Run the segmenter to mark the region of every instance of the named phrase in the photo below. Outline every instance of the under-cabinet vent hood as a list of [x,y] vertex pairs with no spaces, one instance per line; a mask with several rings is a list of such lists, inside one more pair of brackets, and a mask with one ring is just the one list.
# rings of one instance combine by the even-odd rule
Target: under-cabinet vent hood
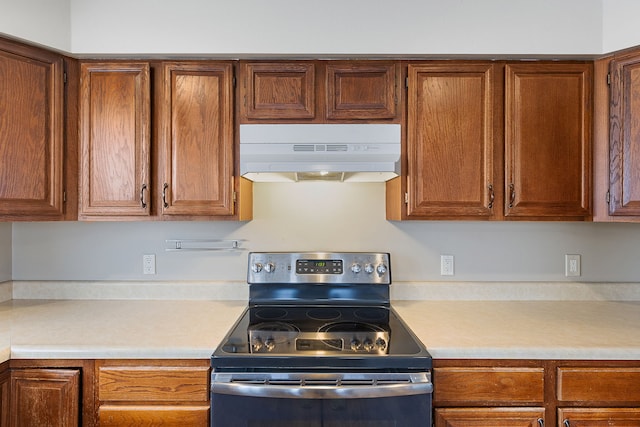
[[400,175],[401,128],[399,124],[249,124],[240,126],[240,174],[245,177],[254,181],[284,181],[329,180],[375,182],[384,181]]

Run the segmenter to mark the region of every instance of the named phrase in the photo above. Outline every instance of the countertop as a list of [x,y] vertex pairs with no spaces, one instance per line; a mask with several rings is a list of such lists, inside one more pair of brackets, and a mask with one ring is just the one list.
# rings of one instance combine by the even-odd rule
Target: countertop
[[[10,300],[0,304],[0,326],[0,362],[8,359],[55,358],[208,358],[246,306],[246,300],[29,300]],[[567,359],[640,360],[640,301],[528,301],[406,300],[392,302],[392,306],[426,346],[435,359],[452,358]]]

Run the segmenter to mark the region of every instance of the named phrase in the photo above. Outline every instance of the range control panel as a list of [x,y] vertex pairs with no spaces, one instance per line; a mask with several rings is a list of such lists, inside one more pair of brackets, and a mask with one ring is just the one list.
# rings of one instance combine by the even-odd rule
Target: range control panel
[[391,284],[390,257],[388,253],[334,252],[305,252],[301,253],[279,252],[250,252],[248,259],[248,273],[247,280],[249,284],[293,284],[297,283],[338,284]]

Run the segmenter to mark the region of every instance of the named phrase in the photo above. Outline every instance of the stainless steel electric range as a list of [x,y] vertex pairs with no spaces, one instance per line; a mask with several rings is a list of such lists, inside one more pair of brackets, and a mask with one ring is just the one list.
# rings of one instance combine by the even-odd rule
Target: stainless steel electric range
[[323,252],[287,253],[249,253],[248,278],[250,294],[248,307],[212,355],[211,402],[211,426],[284,427],[356,426],[360,427],[431,426],[431,356],[391,306],[389,292],[391,281],[390,255],[386,253]]

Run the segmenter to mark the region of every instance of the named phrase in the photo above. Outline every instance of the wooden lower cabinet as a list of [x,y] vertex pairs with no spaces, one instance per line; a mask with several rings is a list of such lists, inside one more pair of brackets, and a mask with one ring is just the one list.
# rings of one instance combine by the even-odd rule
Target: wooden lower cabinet
[[506,407],[493,407],[489,408],[437,408],[434,412],[434,427],[494,427],[498,426],[513,427],[540,427],[544,426],[545,408],[541,407],[537,408],[524,408],[518,407],[512,408]]
[[5,362],[0,364],[0,427],[9,427],[9,405],[10,394],[9,390],[10,380],[9,362]]
[[80,413],[80,383],[81,371],[77,369],[47,369],[35,368],[33,369],[24,369],[12,370],[10,376],[10,384],[11,392],[10,407],[11,419],[9,425],[13,427],[79,427]]
[[561,427],[623,427],[640,426],[640,408],[558,408],[558,425]]
[[99,426],[201,426],[206,427],[209,423],[209,360],[96,360],[96,383],[98,400],[97,409],[97,418]]

